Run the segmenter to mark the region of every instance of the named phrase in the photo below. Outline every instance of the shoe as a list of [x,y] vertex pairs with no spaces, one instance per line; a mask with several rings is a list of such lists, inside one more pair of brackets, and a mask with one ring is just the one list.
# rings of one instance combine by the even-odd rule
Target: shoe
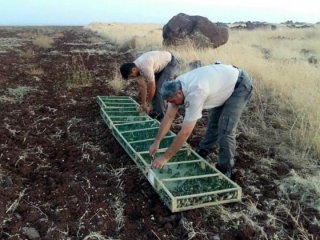
[[221,172],[226,176],[231,179],[232,177],[232,169],[230,168],[225,167],[220,165],[220,164],[217,163],[215,166],[217,170],[219,170]]
[[163,119],[164,115],[159,113],[153,112],[152,111],[149,115],[150,117],[159,121],[160,123],[162,119]]
[[210,152],[208,150],[197,148],[196,150],[197,154],[201,156],[202,158],[206,159]]
[[155,112],[151,111],[149,114],[149,115],[151,118],[155,118],[158,114]]
[[161,114],[158,115],[154,118],[159,121],[160,122],[161,122],[164,116]]

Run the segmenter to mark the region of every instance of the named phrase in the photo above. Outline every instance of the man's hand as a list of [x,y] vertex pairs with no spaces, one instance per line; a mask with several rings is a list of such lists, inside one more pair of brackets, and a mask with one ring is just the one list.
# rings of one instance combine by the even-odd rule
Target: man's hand
[[154,157],[157,152],[159,148],[159,144],[156,142],[152,142],[154,143],[150,146],[149,150],[149,154],[151,158],[155,158]]
[[148,114],[149,114],[151,110],[151,106],[150,108],[147,104],[144,104],[140,106],[139,110],[140,112],[144,112]]
[[152,166],[152,168],[156,169],[160,169],[170,160],[167,158],[163,156],[165,155],[160,156],[162,157],[159,157],[153,161]]

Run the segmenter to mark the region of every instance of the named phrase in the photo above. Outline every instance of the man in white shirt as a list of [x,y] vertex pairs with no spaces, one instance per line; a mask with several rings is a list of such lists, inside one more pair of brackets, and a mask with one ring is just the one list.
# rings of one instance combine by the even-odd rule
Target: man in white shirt
[[153,113],[158,120],[160,120],[163,118],[165,111],[165,103],[162,98],[159,92],[164,81],[174,79],[177,73],[178,69],[178,63],[176,59],[170,52],[164,51],[151,51],[143,54],[131,63],[125,63],[121,65],[120,70],[121,74],[124,79],[130,79],[137,78],[138,85],[140,94],[140,111],[150,113],[151,108],[153,111]]
[[209,109],[207,130],[204,137],[199,144],[197,151],[204,158],[209,154],[215,142],[219,144],[219,154],[218,163],[216,167],[227,176],[231,178],[232,169],[234,165],[234,158],[236,143],[236,128],[242,113],[246,105],[252,94],[252,82],[247,73],[231,65],[227,65],[219,63],[210,65],[199,68],[186,73],[176,78],[175,80],[166,82],[162,85],[161,92],[162,97],[168,102],[168,107],[155,139],[149,150],[149,154],[153,157],[158,150],[160,142],[169,130],[180,105],[184,105],[185,109],[185,115],[182,127],[172,143],[163,155],[154,160],[152,166],[154,168],[161,168],[174,156],[191,134],[197,120],[201,118],[203,109]]

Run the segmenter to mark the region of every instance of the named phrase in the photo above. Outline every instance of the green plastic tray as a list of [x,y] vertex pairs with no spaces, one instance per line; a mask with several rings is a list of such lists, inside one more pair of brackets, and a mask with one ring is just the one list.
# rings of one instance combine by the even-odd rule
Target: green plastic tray
[[[225,176],[201,157],[186,143],[169,162],[161,169],[151,169],[152,161],[148,152],[150,146],[153,142],[160,126],[159,122],[145,114],[138,112],[139,104],[130,97],[124,96],[98,96],[97,101],[100,107],[100,113],[102,118],[111,130],[113,135],[145,176],[158,194],[164,203],[172,212],[176,212],[214,205],[241,201],[242,192],[240,187],[235,183]],[[155,157],[160,156],[170,146],[176,135],[170,130],[161,142],[159,150]]]

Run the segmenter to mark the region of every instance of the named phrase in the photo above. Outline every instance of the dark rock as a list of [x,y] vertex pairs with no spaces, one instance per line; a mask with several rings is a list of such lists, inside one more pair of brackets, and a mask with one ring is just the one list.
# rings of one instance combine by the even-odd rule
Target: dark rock
[[202,64],[200,60],[197,60],[193,61],[189,63],[189,67],[192,69],[194,69],[198,68],[202,66]]
[[230,28],[233,29],[240,29],[238,30],[244,29],[248,30],[263,29],[267,29],[276,30],[277,28],[277,26],[276,25],[265,22],[253,21],[255,22],[248,21],[246,22],[236,22],[230,25]]
[[311,64],[315,64],[315,66],[318,62],[318,59],[314,56],[313,55],[308,58],[308,62]]
[[313,28],[314,26],[313,24],[302,22],[294,22],[290,20],[291,21],[287,21],[284,23],[283,24],[290,28]]
[[228,33],[228,27],[222,23],[216,24],[212,22],[207,18],[200,16],[191,16],[181,13],[172,18],[163,28],[163,45],[173,45],[175,46],[184,44],[190,42],[197,48],[210,47],[216,48],[224,44],[228,41],[229,34]]

